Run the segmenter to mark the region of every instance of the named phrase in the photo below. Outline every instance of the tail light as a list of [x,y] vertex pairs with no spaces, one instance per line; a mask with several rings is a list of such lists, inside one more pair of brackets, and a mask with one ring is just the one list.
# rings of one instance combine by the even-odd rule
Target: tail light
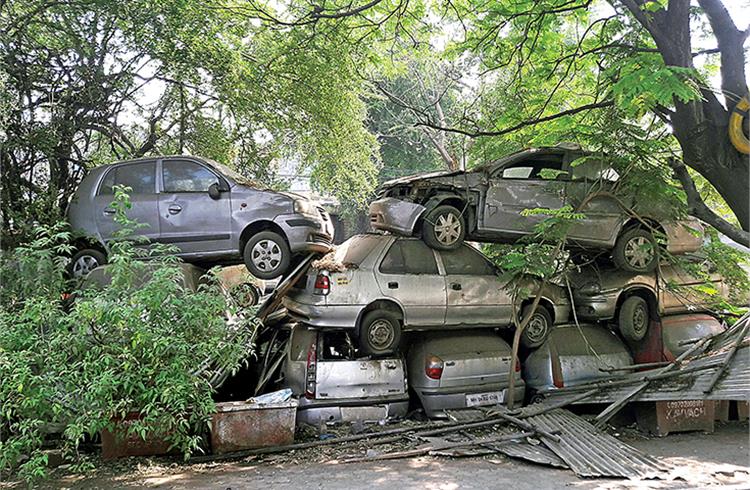
[[309,399],[314,399],[316,392],[316,383],[317,343],[317,335],[308,348],[307,357],[306,374],[305,397]]
[[442,359],[438,357],[433,355],[426,358],[425,368],[425,372],[426,376],[432,379],[438,380],[442,377],[444,363]]
[[518,358],[516,358],[515,363],[515,372],[517,372],[517,373],[521,371],[521,364]]
[[314,294],[319,295],[328,295],[330,290],[330,279],[327,274],[319,273],[316,277],[314,285]]

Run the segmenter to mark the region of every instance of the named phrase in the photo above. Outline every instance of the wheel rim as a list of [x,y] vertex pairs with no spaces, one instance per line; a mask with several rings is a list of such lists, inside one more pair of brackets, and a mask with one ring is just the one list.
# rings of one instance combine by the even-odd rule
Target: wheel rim
[[640,336],[644,334],[647,328],[648,324],[648,315],[646,310],[643,305],[639,305],[634,311],[632,320],[635,333]]
[[461,223],[459,218],[452,213],[446,213],[438,216],[434,227],[435,237],[442,245],[454,245],[458,240],[461,233]]
[[368,331],[368,340],[371,346],[379,350],[382,350],[388,348],[392,342],[395,335],[393,325],[388,320],[380,319],[372,323]]
[[251,252],[251,259],[253,264],[260,270],[264,272],[270,272],[277,268],[281,262],[282,258],[282,254],[280,246],[272,240],[268,239],[263,239],[254,245]]
[[548,328],[546,319],[543,315],[535,314],[531,319],[525,329],[526,335],[529,340],[534,343],[541,342],[546,334],[547,328]]
[[652,242],[645,237],[639,236],[630,239],[626,244],[624,252],[625,259],[630,266],[637,269],[645,269],[653,259],[654,255],[654,248]]
[[83,255],[78,258],[74,263],[73,268],[73,273],[74,277],[81,277],[86,275],[94,269],[100,265],[98,261],[95,257],[88,255]]

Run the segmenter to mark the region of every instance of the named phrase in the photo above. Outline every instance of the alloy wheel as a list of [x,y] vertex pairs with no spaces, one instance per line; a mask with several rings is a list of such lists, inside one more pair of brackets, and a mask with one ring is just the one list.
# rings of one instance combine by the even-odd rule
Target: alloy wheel
[[98,261],[95,257],[88,255],[81,255],[75,262],[73,266],[73,276],[78,278],[86,275],[94,269],[100,265]]
[[251,258],[254,265],[260,270],[267,272],[271,272],[279,266],[282,258],[282,253],[278,244],[272,240],[264,239],[255,244],[252,249]]
[[461,235],[461,222],[453,213],[447,213],[439,216],[434,227],[435,235],[438,241],[442,244],[448,246],[455,244]]
[[630,266],[636,269],[645,269],[653,259],[654,255],[654,248],[652,243],[646,237],[640,236],[635,236],[628,241],[625,246],[624,253],[625,258]]

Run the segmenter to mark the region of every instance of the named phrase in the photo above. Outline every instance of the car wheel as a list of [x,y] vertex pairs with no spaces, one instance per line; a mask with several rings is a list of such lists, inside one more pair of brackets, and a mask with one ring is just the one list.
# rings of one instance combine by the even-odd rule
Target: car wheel
[[401,324],[399,316],[392,311],[381,309],[366,312],[363,316],[357,333],[359,348],[363,353],[371,355],[382,355],[394,353],[399,345],[401,334]]
[[97,267],[106,264],[107,261],[106,256],[103,252],[93,249],[83,249],[76,253],[72,258],[67,270],[72,278],[83,278],[90,272]]
[[618,323],[620,332],[626,340],[633,341],[639,341],[643,339],[647,333],[650,321],[650,313],[648,304],[646,300],[638,296],[631,296],[624,301],[620,308],[618,319]]
[[651,272],[656,268],[658,260],[658,245],[653,235],[650,231],[640,228],[633,228],[626,231],[618,238],[613,251],[613,260],[616,266],[621,269],[629,272],[642,273]]
[[264,231],[253,235],[244,247],[243,256],[246,267],[251,274],[261,279],[272,279],[282,275],[288,269],[291,258],[291,252],[284,238],[276,232],[270,231]]
[[255,285],[247,283],[243,283],[235,288],[232,295],[239,306],[244,307],[251,307],[257,305],[261,296],[260,290]]
[[455,250],[460,246],[466,235],[466,223],[460,211],[454,207],[449,205],[441,205],[430,211],[424,218],[422,228],[422,237],[426,244],[432,248],[440,250]]
[[[536,348],[543,344],[549,334],[552,327],[552,317],[545,307],[538,305],[531,318],[521,334],[520,340],[522,345],[527,348]],[[523,308],[521,318],[522,320],[531,311],[532,305],[529,304]]]

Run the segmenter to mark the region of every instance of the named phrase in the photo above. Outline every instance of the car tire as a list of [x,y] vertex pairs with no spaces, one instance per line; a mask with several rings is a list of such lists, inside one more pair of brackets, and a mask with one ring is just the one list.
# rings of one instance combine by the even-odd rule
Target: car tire
[[383,309],[377,309],[364,313],[357,332],[358,344],[360,349],[364,354],[377,356],[395,353],[400,343],[401,333],[401,321],[399,315],[392,311]]
[[618,316],[618,325],[621,334],[626,340],[636,342],[642,340],[646,335],[648,331],[650,320],[650,313],[648,304],[646,300],[639,296],[631,296],[622,303]]
[[68,267],[68,272],[71,277],[77,279],[83,278],[92,270],[107,263],[106,255],[102,252],[95,249],[88,248],[79,251],[75,254],[74,254]]
[[458,248],[464,240],[466,233],[466,222],[460,211],[454,207],[449,205],[441,205],[433,209],[424,217],[422,227],[422,237],[424,241],[429,247],[439,250],[454,250]]
[[[537,348],[544,343],[550,332],[553,324],[551,315],[543,305],[538,305],[531,318],[521,334],[520,343],[525,347],[529,349]],[[532,305],[528,304],[522,309],[521,320],[531,311]]]
[[271,231],[263,231],[252,236],[245,245],[243,252],[243,258],[248,271],[257,278],[266,280],[278,277],[285,273],[289,267],[291,259],[291,251],[285,239],[278,233]]
[[658,245],[652,233],[642,228],[632,228],[622,233],[617,240],[614,248],[612,254],[613,261],[618,268],[629,272],[640,273],[647,273],[652,271],[656,268],[659,258],[658,249]]

